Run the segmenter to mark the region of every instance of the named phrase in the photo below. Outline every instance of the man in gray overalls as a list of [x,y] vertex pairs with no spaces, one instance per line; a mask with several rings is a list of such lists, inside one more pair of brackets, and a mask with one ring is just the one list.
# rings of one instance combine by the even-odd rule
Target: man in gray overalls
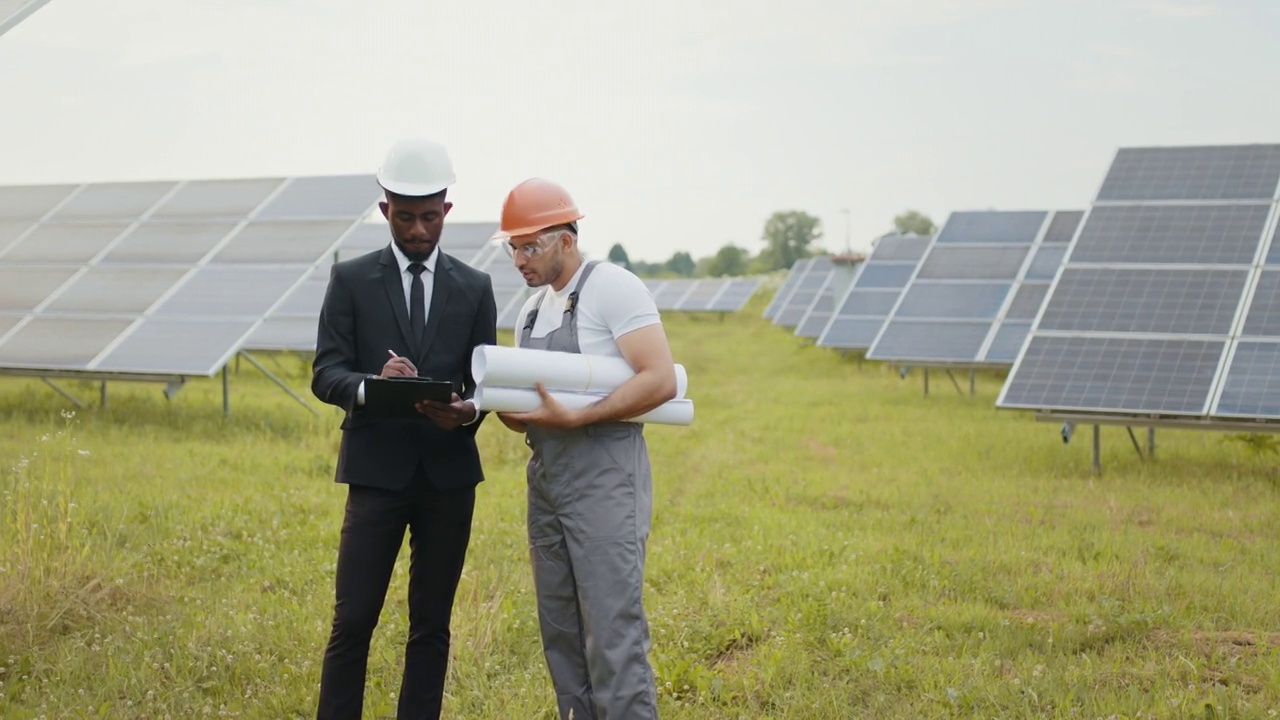
[[584,262],[577,246],[577,221],[583,217],[564,187],[536,177],[520,184],[508,194],[502,210],[500,234],[529,287],[544,288],[524,304],[517,333],[519,347],[624,358],[637,374],[605,398],[581,410],[569,410],[538,386],[543,404],[531,413],[498,413],[506,426],[523,433],[533,452],[528,464],[528,532],[544,654],[554,683],[561,718],[579,720],[648,720],[657,717],[655,678],[647,656],[651,640],[642,601],[645,550],[652,512],[652,480],[642,424],[621,421],[652,409],[676,396],[676,376],[671,353],[653,297],[642,281],[626,269],[609,263]]

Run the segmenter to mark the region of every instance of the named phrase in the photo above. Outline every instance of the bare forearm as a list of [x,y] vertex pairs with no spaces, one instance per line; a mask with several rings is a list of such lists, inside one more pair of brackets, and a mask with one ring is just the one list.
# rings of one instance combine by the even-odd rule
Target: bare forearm
[[626,381],[606,397],[582,410],[580,420],[583,425],[621,420],[638,416],[651,410],[674,398],[676,393],[676,382],[674,368],[669,366],[665,368],[642,371]]

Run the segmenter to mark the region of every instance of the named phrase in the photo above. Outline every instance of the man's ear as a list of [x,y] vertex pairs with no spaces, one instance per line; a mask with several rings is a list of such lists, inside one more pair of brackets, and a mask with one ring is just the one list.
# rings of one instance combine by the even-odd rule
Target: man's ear
[[379,201],[379,207],[381,211],[384,218],[389,220],[389,204],[385,201]]
[[447,201],[443,203],[443,211],[442,216],[447,216],[453,206],[453,202]]

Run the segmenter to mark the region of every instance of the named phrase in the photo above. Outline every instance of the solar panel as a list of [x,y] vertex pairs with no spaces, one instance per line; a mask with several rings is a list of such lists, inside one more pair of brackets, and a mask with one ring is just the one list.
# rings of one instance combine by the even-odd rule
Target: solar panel
[[0,35],[4,34],[48,2],[48,0],[0,0]]
[[660,312],[676,311],[680,307],[680,303],[693,287],[694,281],[687,279],[673,279],[665,282],[654,295],[655,304]]
[[741,310],[755,293],[762,283],[759,279],[752,278],[750,279],[731,279],[724,290],[713,302],[708,309],[714,312],[737,312]]
[[836,303],[845,295],[852,282],[857,277],[857,266],[846,263],[839,263],[834,265],[827,278],[796,327],[795,336],[815,339],[822,334],[835,310]]
[[834,269],[834,264],[829,256],[818,256],[811,259],[805,271],[795,284],[793,290],[784,300],[773,319],[773,324],[795,329]]
[[[1022,325],[1038,313],[1048,282],[1029,275],[1039,259],[1039,274],[1046,274],[1054,253],[1040,255],[1041,243],[1052,233],[1055,239],[1073,236],[1081,211],[966,211],[952,213],[925,254],[866,353],[869,359],[935,365],[976,366],[1010,364],[1009,345],[1025,335]],[[1009,331],[1002,331],[1006,319],[1015,322]]]
[[[212,374],[241,348],[250,331],[333,251],[343,236],[377,200],[377,186],[371,176],[342,176],[337,178],[251,179],[101,183],[80,185],[0,187],[0,228],[29,227],[0,249],[0,309],[7,319],[0,326],[0,371],[38,372],[44,370],[96,376],[123,375]],[[278,218],[263,220],[260,213],[269,207]]]
[[774,319],[781,308],[794,289],[796,284],[805,273],[813,260],[806,258],[794,262],[788,272],[784,281],[764,311],[763,317],[770,320]]
[[1161,416],[1211,419],[1280,419],[1280,377],[1273,371],[1280,363],[1280,319],[1276,313],[1280,279],[1265,268],[1267,241],[1278,216],[1276,200],[1280,181],[1280,144],[1173,148],[1120,148],[1046,298],[997,401],[997,407],[1128,416],[1147,422]]
[[890,234],[877,239],[868,258],[858,265],[855,275],[845,293],[835,301],[833,315],[817,337],[816,346],[845,349],[865,349],[869,347],[893,308],[924,254],[932,242],[932,237],[909,234]]

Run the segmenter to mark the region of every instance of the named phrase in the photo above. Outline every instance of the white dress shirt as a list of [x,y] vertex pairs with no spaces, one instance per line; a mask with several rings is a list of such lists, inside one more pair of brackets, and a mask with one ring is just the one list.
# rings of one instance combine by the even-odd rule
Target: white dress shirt
[[[400,270],[400,276],[404,294],[406,310],[410,310],[412,283],[414,276],[408,267],[412,262],[393,241],[389,244]],[[433,292],[434,280],[439,251],[438,246],[424,263],[426,269],[421,275],[424,293],[424,319],[429,317]],[[357,391],[357,405],[364,405],[364,382],[362,381]],[[470,425],[478,419],[479,415],[478,409],[474,417],[462,425]]]

